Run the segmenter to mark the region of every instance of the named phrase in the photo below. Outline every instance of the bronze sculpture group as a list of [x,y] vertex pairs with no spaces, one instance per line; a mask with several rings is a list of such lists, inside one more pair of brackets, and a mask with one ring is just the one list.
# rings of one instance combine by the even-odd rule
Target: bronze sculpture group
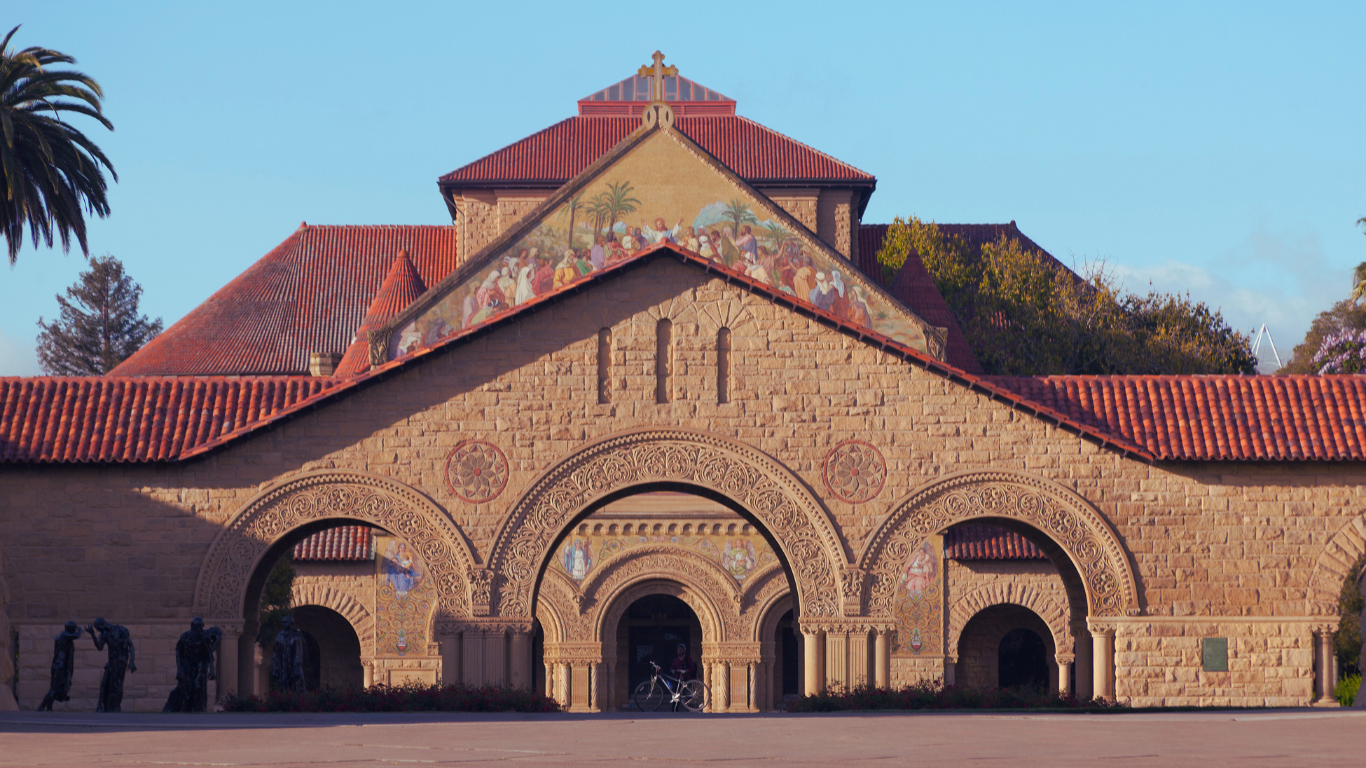
[[[82,627],[70,620],[55,639],[49,690],[38,707],[38,711],[52,711],[53,702],[68,702],[75,666],[75,641],[88,632],[98,650],[107,650],[108,658],[100,685],[96,712],[120,712],[125,672],[136,672],[135,649],[130,633],[125,627],[97,618],[92,624]],[[219,627],[204,628],[203,618],[192,619],[189,631],[183,633],[176,645],[176,684],[163,707],[163,712],[205,712],[208,707],[208,681],[216,679],[215,659],[223,635]],[[283,692],[304,692],[306,688],[303,668],[306,646],[303,633],[294,628],[294,618],[285,616],[281,630],[274,641],[271,678],[275,690]]]

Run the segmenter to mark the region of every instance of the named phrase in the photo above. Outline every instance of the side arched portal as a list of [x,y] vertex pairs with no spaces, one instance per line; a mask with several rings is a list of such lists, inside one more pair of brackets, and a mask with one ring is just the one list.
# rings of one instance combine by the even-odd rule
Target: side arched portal
[[811,617],[835,617],[841,613],[841,579],[848,558],[828,511],[796,475],[768,455],[736,441],[687,430],[640,430],[608,437],[588,445],[552,466],[515,501],[495,541],[472,608],[476,615],[496,613],[500,618],[530,618],[534,609],[538,581],[556,541],[575,522],[607,501],[653,487],[666,486],[726,501],[761,525],[791,569],[802,614]]

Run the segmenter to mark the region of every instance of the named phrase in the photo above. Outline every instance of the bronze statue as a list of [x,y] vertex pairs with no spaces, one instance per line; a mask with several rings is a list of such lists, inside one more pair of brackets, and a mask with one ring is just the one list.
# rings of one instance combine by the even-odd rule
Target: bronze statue
[[136,672],[135,649],[128,630],[124,626],[107,623],[104,618],[97,618],[92,626],[84,627],[94,641],[97,650],[108,649],[108,658],[101,681],[96,712],[120,713],[123,694],[123,688],[125,672]]
[[82,635],[82,631],[74,621],[68,621],[63,631],[58,634],[55,640],[53,657],[51,667],[50,686],[49,690],[38,707],[38,711],[51,711],[54,701],[65,702],[69,700],[69,694],[74,671],[74,642]]
[[287,615],[282,620],[283,627],[274,641],[272,664],[272,679],[276,690],[283,692],[304,692],[306,688],[303,669],[305,648],[303,633],[293,628],[294,618]]
[[192,620],[190,630],[182,634],[176,646],[176,672],[177,686],[170,694],[162,712],[203,712],[207,710],[208,696],[207,681],[215,679],[215,654],[222,638],[222,630],[216,626],[205,630],[203,619],[197,617]]

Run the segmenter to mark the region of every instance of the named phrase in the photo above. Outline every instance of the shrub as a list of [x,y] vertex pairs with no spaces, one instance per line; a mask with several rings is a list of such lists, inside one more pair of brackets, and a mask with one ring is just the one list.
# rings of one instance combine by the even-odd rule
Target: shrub
[[474,687],[407,684],[398,687],[376,686],[367,689],[351,688],[325,688],[304,693],[272,692],[265,696],[231,696],[224,701],[224,710],[228,712],[344,712],[364,713],[375,712],[522,712],[541,713],[558,712],[561,708],[555,700],[538,693],[495,686]]
[[1362,675],[1352,675],[1341,678],[1334,690],[1334,696],[1342,707],[1347,707],[1353,706],[1361,684]]
[[978,689],[921,682],[898,690],[861,687],[848,691],[838,691],[797,698],[788,704],[788,712],[820,712],[870,710],[977,709],[1104,709],[1122,706],[1118,704],[1099,699],[1083,701],[1040,690],[1024,688],[990,689]]

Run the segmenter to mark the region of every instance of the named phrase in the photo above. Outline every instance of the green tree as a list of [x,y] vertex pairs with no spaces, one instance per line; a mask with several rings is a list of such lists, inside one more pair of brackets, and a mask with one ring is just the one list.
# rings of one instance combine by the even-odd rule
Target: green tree
[[296,576],[289,553],[285,553],[274,565],[263,587],[258,613],[258,622],[257,643],[264,649],[269,649],[282,628],[282,620],[290,612],[292,605],[292,585]]
[[1351,299],[1345,299],[1336,303],[1330,309],[1320,313],[1313,321],[1303,341],[1294,348],[1291,359],[1276,374],[1313,374],[1318,372],[1314,359],[1328,337],[1347,331],[1366,330],[1366,308]]
[[0,43],[0,145],[0,167],[5,195],[0,200],[0,226],[7,241],[9,262],[15,264],[27,225],[34,247],[54,245],[54,232],[67,252],[73,233],[84,255],[89,256],[84,210],[101,217],[109,215],[106,180],[100,166],[105,167],[117,182],[118,177],[107,157],[88,137],[62,119],[63,113],[86,115],[112,131],[112,123],[102,114],[102,90],[96,80],[78,71],[55,69],[54,65],[75,63],[74,58],[56,51],[36,46],[13,52],[9,45],[18,28],[13,28]]
[[757,224],[758,221],[751,209],[742,199],[737,198],[731,200],[727,205],[724,217],[730,220],[734,225],[733,229],[735,236],[739,237],[741,224]]
[[1254,373],[1256,368],[1248,337],[1229,328],[1219,313],[1187,297],[1151,293],[1144,297],[1123,294],[1115,280],[1100,269],[1083,279],[1014,239],[1004,238],[974,250],[958,238],[947,236],[932,223],[896,218],[877,256],[888,284],[913,253],[918,256],[931,275],[986,373],[1000,375]]
[[40,331],[37,350],[40,366],[49,375],[76,376],[95,376],[107,373],[162,331],[162,319],[150,320],[138,312],[142,289],[125,272],[119,260],[110,255],[92,259],[88,268],[66,292],[66,297],[56,296],[60,309],[60,317],[50,324],[38,320]]
[[1350,570],[1344,580],[1339,599],[1339,613],[1341,618],[1338,631],[1335,635],[1334,644],[1335,655],[1343,676],[1362,673],[1359,664],[1361,647],[1360,618],[1363,608],[1363,602],[1357,580],[1364,564],[1366,564],[1366,558],[1359,558]]

